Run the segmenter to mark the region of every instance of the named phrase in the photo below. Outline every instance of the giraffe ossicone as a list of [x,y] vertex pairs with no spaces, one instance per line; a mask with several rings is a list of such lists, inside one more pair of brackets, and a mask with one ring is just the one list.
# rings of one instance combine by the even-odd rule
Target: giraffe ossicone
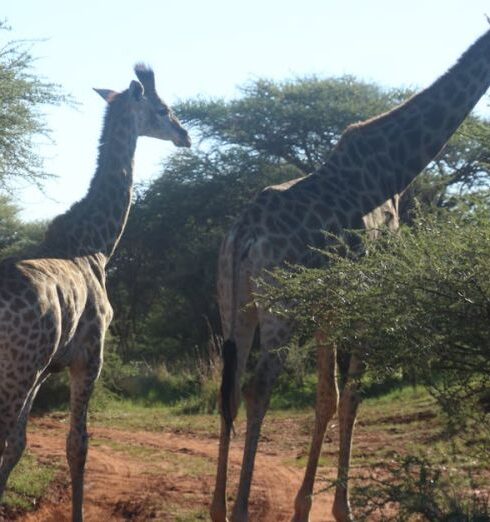
[[[398,205],[399,197],[421,171],[439,152],[490,85],[490,30],[471,46],[453,67],[430,86],[393,110],[367,121],[348,127],[324,165],[311,175],[266,189],[248,206],[223,240],[219,257],[218,296],[224,340],[224,360],[221,393],[221,428],[216,481],[211,507],[212,522],[227,521],[226,490],[227,468],[231,429],[240,401],[240,387],[256,328],[260,326],[261,353],[254,372],[244,391],[247,419],[245,447],[237,495],[231,516],[233,522],[248,521],[248,503],[255,458],[262,422],[268,407],[272,387],[282,368],[284,351],[276,349],[287,344],[294,328],[292,322],[274,315],[254,303],[253,294],[257,291],[256,282],[266,271],[290,263],[313,267],[326,261],[310,247],[328,248],[329,237],[324,231],[345,236],[347,230],[366,229],[373,232],[383,224],[395,230],[399,225]],[[316,340],[319,376],[314,433],[304,479],[295,501],[293,522],[308,522],[314,481],[327,423],[338,408],[340,437],[338,475],[333,512],[337,521],[345,522],[353,520],[348,498],[348,481],[352,436],[359,400],[356,376],[362,374],[363,366],[358,357],[352,355],[345,385],[339,397],[336,379],[336,353],[323,332],[318,332]]]
[[128,89],[120,93],[104,89],[96,90],[108,103],[100,143],[96,170],[86,196],[63,214],[55,218],[48,228],[43,242],[25,257],[4,259],[0,264],[0,498],[3,493],[9,474],[20,458],[26,444],[26,426],[32,403],[40,386],[50,373],[66,368],[70,370],[70,402],[71,416],[66,448],[72,483],[72,521],[83,521],[83,482],[88,443],[86,424],[88,402],[102,365],[104,336],[112,316],[112,311],[105,288],[105,268],[123,232],[131,202],[133,158],[138,136],[148,136],[170,141],[181,148],[190,146],[189,136],[171,110],[159,97],[155,90],[154,75],[152,69],[138,64],[134,70],[139,81],[133,80]]

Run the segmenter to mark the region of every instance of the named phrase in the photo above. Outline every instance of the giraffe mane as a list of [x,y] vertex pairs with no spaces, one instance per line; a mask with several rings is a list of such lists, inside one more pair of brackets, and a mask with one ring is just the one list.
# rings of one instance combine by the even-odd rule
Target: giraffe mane
[[138,79],[143,86],[146,92],[155,93],[155,80],[154,73],[151,67],[141,62],[135,65],[134,71]]

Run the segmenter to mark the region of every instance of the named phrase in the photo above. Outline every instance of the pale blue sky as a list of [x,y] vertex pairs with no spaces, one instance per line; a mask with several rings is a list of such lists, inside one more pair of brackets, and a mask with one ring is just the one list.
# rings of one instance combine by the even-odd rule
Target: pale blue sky
[[[48,80],[58,83],[81,104],[79,111],[64,107],[47,110],[47,121],[56,144],[41,146],[40,151],[47,170],[59,177],[45,184],[45,195],[31,188],[17,188],[17,203],[22,207],[24,219],[49,218],[63,211],[85,194],[95,167],[96,150],[105,102],[92,91],[92,86],[124,90],[132,78],[132,66],[138,61],[149,63],[155,70],[159,93],[170,105],[180,99],[199,96],[231,97],[237,95],[236,87],[251,79],[264,76],[278,80],[305,75],[335,76],[349,74],[390,87],[399,86],[424,87],[445,71],[488,26],[483,13],[490,13],[490,3],[486,0],[248,0],[158,0],[120,1],[108,0],[73,2],[66,0],[2,0],[2,14],[14,30],[7,35],[10,39],[44,39],[33,46],[33,54],[38,57],[35,70]],[[158,175],[160,160],[173,151],[172,145],[144,138],[139,141],[135,163],[135,179],[142,182]],[[484,111],[488,100],[479,106]]]

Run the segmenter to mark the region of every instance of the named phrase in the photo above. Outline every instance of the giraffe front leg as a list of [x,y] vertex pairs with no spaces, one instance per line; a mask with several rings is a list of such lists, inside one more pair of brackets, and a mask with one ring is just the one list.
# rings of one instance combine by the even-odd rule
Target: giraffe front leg
[[226,488],[228,465],[228,459],[230,443],[230,429],[221,415],[221,424],[217,471],[214,493],[210,509],[210,514],[212,522],[227,522],[226,509]]
[[0,443],[3,449],[0,453],[0,499],[1,499],[5,490],[10,473],[18,462],[26,446],[26,433],[27,413],[25,416],[21,414],[16,424],[0,441]]
[[350,463],[353,433],[358,407],[360,402],[359,381],[362,375],[364,368],[362,363],[357,356],[352,355],[348,372],[347,381],[341,394],[339,406],[339,420],[340,442],[337,484],[335,494],[333,509],[333,514],[337,522],[353,522],[353,517],[349,501],[348,479]]
[[67,439],[66,449],[72,484],[72,522],[83,522],[83,504],[84,474],[88,445],[88,436],[86,428],[88,404],[101,367],[101,355],[94,357],[84,364],[78,364],[70,368],[70,406],[71,410],[70,429]]
[[334,346],[326,344],[325,336],[319,331],[316,336],[317,350],[318,378],[315,417],[315,425],[306,469],[303,481],[295,500],[292,522],[308,522],[312,503],[313,488],[319,459],[327,425],[337,410],[338,402],[338,392],[336,370],[336,350]]
[[[241,379],[252,344],[257,324],[257,316],[253,309],[239,310],[236,318],[235,333],[235,337],[236,357],[237,361],[236,368],[232,379],[233,383],[230,400],[229,413],[233,422],[238,412],[241,397],[240,385]],[[217,471],[214,491],[210,509],[210,514],[212,522],[227,522],[227,511],[226,500],[227,482],[228,462],[230,443],[231,427],[225,419],[223,412],[223,397],[221,397],[220,409],[221,411],[221,424]]]
[[6,410],[5,408],[2,415],[0,419],[0,501],[3,495],[6,485],[8,479],[9,473],[4,465],[4,462],[7,449],[7,438],[9,433],[7,427],[8,422],[8,418],[6,414],[5,415]]

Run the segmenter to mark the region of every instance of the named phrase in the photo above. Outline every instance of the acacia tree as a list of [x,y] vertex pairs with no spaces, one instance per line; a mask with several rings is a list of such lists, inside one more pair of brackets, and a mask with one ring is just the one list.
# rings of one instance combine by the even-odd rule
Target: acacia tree
[[219,324],[215,296],[216,259],[221,238],[246,203],[263,187],[307,174],[318,165],[322,158],[334,145],[346,124],[388,109],[401,99],[395,91],[387,95],[375,85],[364,84],[347,77],[333,80],[304,79],[278,84],[262,79],[245,87],[241,98],[228,102],[221,100],[191,100],[175,108],[181,118],[193,127],[203,144],[200,150],[174,154],[163,166],[162,176],[139,191],[123,238],[112,264],[109,280],[109,288],[116,311],[112,329],[117,338],[120,349],[127,358],[147,357],[168,360],[193,355],[194,346],[203,347],[209,336],[209,325],[219,332]]
[[[4,189],[13,178],[22,178],[38,184],[45,176],[42,160],[35,150],[35,138],[41,136],[47,137],[49,132],[40,108],[44,105],[55,105],[68,101],[68,97],[62,93],[59,86],[45,81],[33,71],[34,59],[29,50],[28,44],[23,41],[6,41],[0,48],[0,186]],[[8,30],[5,22],[0,22],[0,34],[5,35]]]
[[314,76],[278,82],[261,78],[247,84],[241,89],[242,97],[230,101],[197,99],[185,102],[176,107],[185,121],[196,126],[201,136],[221,147],[231,144],[238,145],[253,154],[261,154],[274,161],[281,161],[293,165],[306,174],[320,166],[337,142],[342,132],[349,124],[360,121],[389,110],[412,94],[409,90],[395,89],[385,91],[375,84],[360,81],[351,76],[322,79]]
[[[127,357],[138,358],[138,353],[167,360],[193,354],[194,346],[204,346],[208,337],[208,322],[219,333],[215,296],[216,260],[221,239],[231,223],[257,191],[268,185],[307,174],[321,164],[335,145],[347,125],[389,110],[409,95],[408,91],[397,89],[386,91],[375,85],[360,82],[351,77],[320,79],[313,77],[276,83],[268,80],[258,80],[245,86],[240,98],[232,100],[189,100],[176,107],[179,117],[192,127],[202,142],[200,149],[174,155],[162,166],[162,176],[140,190],[123,239],[112,264],[109,286],[116,311],[113,331]],[[487,176],[486,149],[473,127],[487,131],[488,125],[476,119],[470,119],[464,133],[458,135],[426,173],[422,187],[427,200],[446,205],[449,200],[447,186],[463,182],[469,185]]]
[[[259,154],[294,165],[307,175],[323,163],[348,125],[383,113],[401,103],[414,93],[409,89],[396,89],[384,90],[376,84],[362,82],[351,76],[322,79],[315,77],[300,78],[277,83],[262,78],[241,88],[243,97],[231,101],[198,99],[185,102],[178,107],[186,121],[195,126],[202,137],[220,147],[227,144],[235,144],[248,149],[251,154]],[[404,208],[412,207],[414,197],[424,202],[441,206],[452,205],[455,194],[477,189],[488,183],[490,160],[488,145],[490,141],[490,126],[485,119],[473,115],[468,117],[444,149],[427,168],[423,176],[419,176],[409,190],[403,203]]]

